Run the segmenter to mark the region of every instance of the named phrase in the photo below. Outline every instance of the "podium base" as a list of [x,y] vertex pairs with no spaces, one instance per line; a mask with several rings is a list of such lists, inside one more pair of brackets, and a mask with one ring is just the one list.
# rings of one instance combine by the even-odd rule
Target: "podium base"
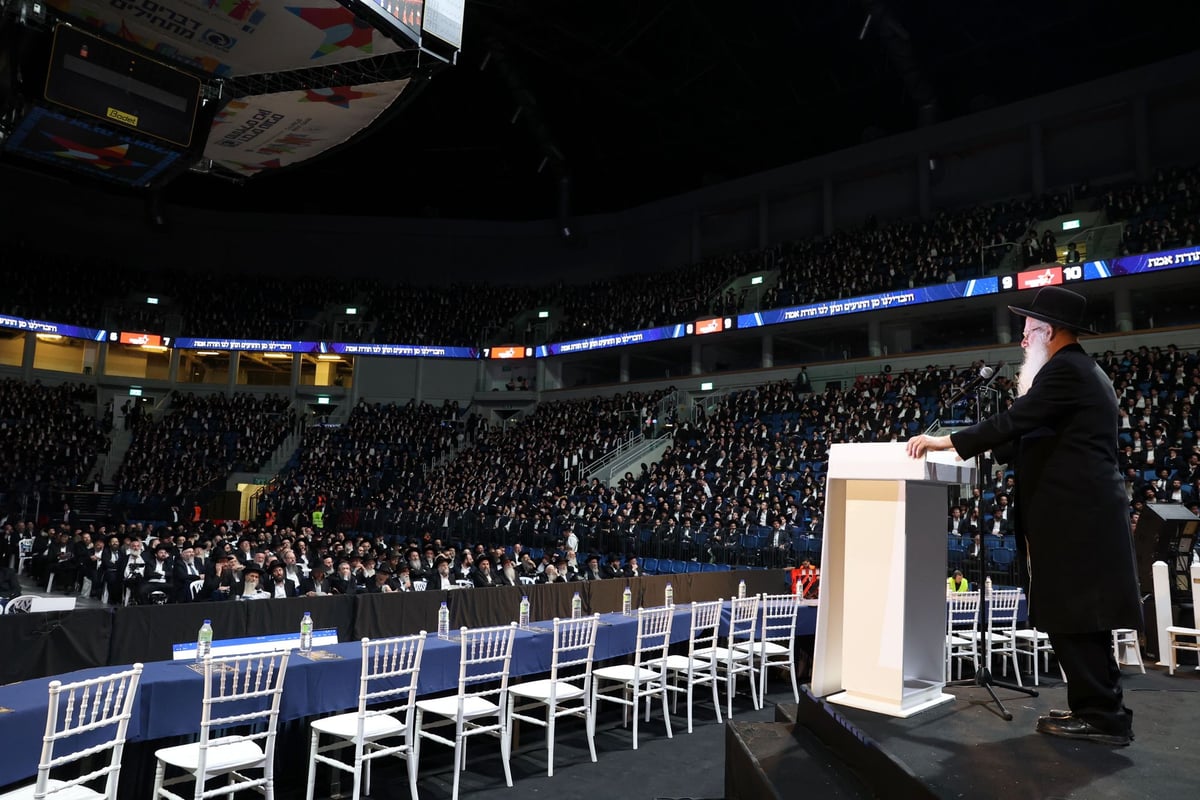
[[849,690],[830,695],[824,698],[827,702],[856,708],[900,718],[906,718],[954,700],[954,696],[943,692],[941,683],[926,689],[906,694],[900,703],[891,702],[878,697],[859,694]]

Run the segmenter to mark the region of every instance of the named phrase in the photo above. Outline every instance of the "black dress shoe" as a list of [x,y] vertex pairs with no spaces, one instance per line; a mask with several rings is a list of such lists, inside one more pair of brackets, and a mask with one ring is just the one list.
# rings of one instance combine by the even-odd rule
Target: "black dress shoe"
[[1133,735],[1131,731],[1120,733],[1111,733],[1103,731],[1085,720],[1072,716],[1065,718],[1043,717],[1039,718],[1036,730],[1041,733],[1065,738],[1086,740],[1114,746],[1127,746],[1133,741]]

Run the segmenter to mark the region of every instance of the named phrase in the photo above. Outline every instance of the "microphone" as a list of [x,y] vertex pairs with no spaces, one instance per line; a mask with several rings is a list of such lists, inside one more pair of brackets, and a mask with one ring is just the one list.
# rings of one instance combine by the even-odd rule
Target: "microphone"
[[[994,368],[985,364],[979,370],[977,374],[956,391],[943,407],[948,410],[952,408],[972,392],[988,388],[998,375],[1001,369],[1005,366],[1006,362],[1002,360]],[[941,424],[941,417],[936,417],[924,432],[927,435]]]
[[989,387],[1005,364],[1002,360],[995,369],[985,364],[979,370],[978,374],[965,383],[952,397],[947,403],[947,408],[951,408],[968,395],[978,389]]
[[[1001,371],[1006,365],[1006,361],[1001,360],[992,371],[992,373],[987,379],[982,388],[989,388],[999,375]],[[989,368],[985,365],[981,370],[981,374]]]

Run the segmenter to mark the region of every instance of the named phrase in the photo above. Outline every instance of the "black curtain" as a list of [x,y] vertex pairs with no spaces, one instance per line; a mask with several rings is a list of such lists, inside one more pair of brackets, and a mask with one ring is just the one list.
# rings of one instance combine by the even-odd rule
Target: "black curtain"
[[337,629],[339,641],[349,641],[353,635],[354,629],[356,596],[305,597],[250,601],[235,603],[245,608],[246,618],[246,629],[253,635],[288,634],[299,634],[301,619],[305,611],[311,612],[314,622],[314,630]]
[[85,668],[105,666],[108,662],[109,645],[113,624],[111,611],[107,608],[0,615],[0,637],[4,654],[0,661],[0,682],[5,684],[37,677],[62,674]]
[[437,633],[437,612],[441,602],[452,592],[431,590],[422,592],[402,593],[368,593],[355,595],[356,606],[353,630],[355,639],[367,637],[371,639],[414,634],[424,629],[427,633]]
[[244,606],[260,602],[266,604],[273,601],[261,601],[245,602],[224,601],[161,605],[148,605],[121,607],[115,610],[109,664],[119,665],[142,661],[171,660],[172,646],[177,643],[194,642],[204,619],[210,619],[214,630],[214,639],[240,638],[261,633],[248,628]]
[[[525,587],[494,586],[494,587],[450,591],[449,599],[451,630],[465,626],[471,628],[504,625],[518,620],[520,600],[524,589],[537,589],[537,586]],[[535,596],[531,593],[531,618],[536,619],[532,610]]]

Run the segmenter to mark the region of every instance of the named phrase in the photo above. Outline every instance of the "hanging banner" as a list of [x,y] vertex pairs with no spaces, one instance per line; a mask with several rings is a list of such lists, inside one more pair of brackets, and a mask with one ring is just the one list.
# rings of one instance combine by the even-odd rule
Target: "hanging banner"
[[227,77],[283,71],[342,63],[398,52],[401,47],[334,0],[47,0],[53,8],[111,36],[140,47],[159,56],[216,76]]
[[281,168],[306,160],[344,143],[372,122],[392,104],[408,84],[408,79],[359,86],[333,87],[250,96],[229,102],[217,116],[210,131],[204,155],[224,167],[246,177]]

